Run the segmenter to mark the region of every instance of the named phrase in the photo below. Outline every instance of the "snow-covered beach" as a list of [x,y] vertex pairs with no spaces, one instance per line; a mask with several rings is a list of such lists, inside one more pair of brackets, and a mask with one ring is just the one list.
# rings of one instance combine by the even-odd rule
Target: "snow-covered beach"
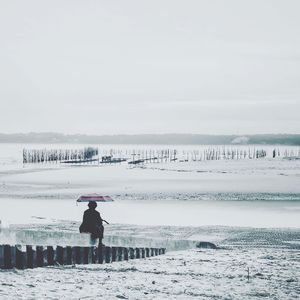
[[[28,299],[42,298],[93,299],[99,297],[106,299],[120,298],[129,299],[297,299],[300,293],[299,284],[300,259],[299,254],[300,228],[300,160],[267,157],[255,160],[201,161],[146,164],[139,167],[131,167],[126,164],[95,166],[63,166],[55,164],[22,165],[21,154],[23,145],[3,144],[0,151],[0,219],[14,230],[27,230],[49,232],[77,232],[86,204],[76,205],[75,201],[79,194],[94,192],[111,195],[116,201],[99,206],[99,212],[112,223],[106,229],[107,243],[158,243],[168,242],[169,250],[165,256],[147,259],[103,265],[42,268],[22,271],[18,270],[0,271],[0,295],[5,299],[21,298]],[[198,249],[193,247],[197,241],[207,241],[215,243],[220,249]]]
[[196,300],[281,300],[300,299],[300,17],[300,1],[260,0],[241,0],[90,1],[0,0],[0,300],[71,299]]

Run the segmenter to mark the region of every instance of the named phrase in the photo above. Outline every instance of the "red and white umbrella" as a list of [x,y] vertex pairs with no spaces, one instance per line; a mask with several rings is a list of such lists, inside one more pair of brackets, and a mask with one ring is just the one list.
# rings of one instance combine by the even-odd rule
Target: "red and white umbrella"
[[88,194],[84,195],[81,195],[77,200],[77,202],[87,202],[91,201],[100,202],[110,202],[114,201],[111,197],[106,195],[106,196],[101,195],[97,194]]

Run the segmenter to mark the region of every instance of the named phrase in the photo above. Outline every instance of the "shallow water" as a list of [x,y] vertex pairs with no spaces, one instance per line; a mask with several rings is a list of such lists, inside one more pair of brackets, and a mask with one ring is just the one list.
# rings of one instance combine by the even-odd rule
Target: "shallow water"
[[[1,144],[0,149],[0,219],[8,224],[21,223],[47,223],[62,220],[80,221],[86,204],[76,205],[75,201],[80,194],[97,192],[112,195],[116,202],[100,204],[99,209],[103,217],[112,223],[147,225],[170,225],[193,226],[213,225],[267,227],[300,227],[300,161],[290,161],[282,159],[270,160],[272,159],[196,162],[147,164],[141,168],[131,168],[126,164],[107,166],[64,167],[59,164],[22,165],[22,149],[27,145],[17,144]],[[27,148],[76,148],[84,145],[31,145]],[[136,147],[118,145],[114,148],[125,149]],[[181,150],[186,151],[195,146],[184,146]],[[111,146],[100,146],[108,150]],[[266,146],[270,150],[276,146]]]
[[[129,195],[125,196],[116,196],[115,202],[99,204],[98,210],[101,212],[102,217],[112,223],[134,224],[141,225],[170,225],[193,226],[215,225],[234,226],[269,227],[299,227],[300,205],[300,201],[256,201],[208,200],[189,201],[180,199],[182,197],[186,198],[188,195],[178,196],[170,201],[171,195],[167,199],[162,196],[158,199],[139,200],[139,197],[135,195]],[[80,221],[87,204],[76,204],[75,200],[65,199],[1,199],[0,201],[2,219],[6,220],[9,223],[44,223],[55,222],[59,220],[67,220]]]

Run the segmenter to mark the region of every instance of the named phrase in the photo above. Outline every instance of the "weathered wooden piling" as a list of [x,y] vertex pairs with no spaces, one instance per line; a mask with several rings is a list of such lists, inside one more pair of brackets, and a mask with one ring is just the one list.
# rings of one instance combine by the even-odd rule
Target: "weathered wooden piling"
[[[27,267],[27,261],[26,252],[24,252],[22,251],[22,247],[20,245],[16,245],[16,268],[19,269],[26,269]],[[1,267],[1,261],[0,263],[0,269]],[[1,258],[1,254],[0,252],[0,256]],[[1,253],[1,249],[0,251]]]
[[124,248],[124,260],[128,261],[129,257],[129,249],[128,248]]
[[154,256],[154,248],[151,248],[150,251],[150,256]]
[[36,246],[36,253],[37,267],[43,267],[45,265],[44,256],[44,247],[42,246]]
[[0,245],[0,269],[4,269],[4,245]]
[[91,261],[90,247],[84,247],[83,250],[83,264],[89,264],[89,261]]
[[136,254],[136,258],[139,259],[140,257],[140,248],[136,248],[135,250]]
[[97,256],[98,260],[96,261],[100,264],[103,264],[104,260],[104,247],[100,246],[102,247],[100,247],[96,250],[98,251]]
[[27,259],[27,267],[30,268],[35,268],[37,266],[36,261],[36,253],[31,245],[27,245],[26,247]]
[[111,248],[112,258],[112,262],[115,262],[117,257],[117,247],[113,247]]
[[148,248],[144,249],[147,251],[145,251],[146,253],[146,257],[149,257],[150,255],[150,249]]
[[124,248],[122,247],[117,247],[117,261],[122,261],[123,259]]
[[54,265],[54,250],[52,246],[48,246],[47,249],[47,261],[49,266],[50,266]]
[[80,264],[82,263],[81,258],[82,258],[81,255],[81,247],[75,246],[76,247],[72,247],[72,259],[74,264]]
[[72,265],[73,263],[72,257],[73,259],[72,251],[72,247],[68,246],[66,248],[64,259],[66,263],[66,265]]
[[64,248],[60,246],[58,246],[56,247],[55,256],[55,262],[61,265],[63,265],[64,261],[63,259],[64,257]]
[[14,267],[13,260],[12,250],[10,245],[4,245],[4,252],[3,250],[4,256],[4,269],[10,269]]
[[111,261],[112,248],[110,247],[105,246],[105,263],[110,263]]
[[135,257],[134,248],[129,248],[129,259],[134,259]]

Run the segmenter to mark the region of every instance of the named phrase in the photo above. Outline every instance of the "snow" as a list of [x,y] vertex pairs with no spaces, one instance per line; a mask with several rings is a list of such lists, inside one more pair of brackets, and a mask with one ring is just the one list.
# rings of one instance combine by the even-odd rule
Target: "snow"
[[[78,229],[86,204],[75,204],[79,194],[98,193],[113,196],[114,202],[101,204],[98,208],[103,218],[111,223],[105,227],[106,244],[129,246],[167,246],[168,252],[164,256],[105,265],[80,265],[65,267],[52,267],[29,270],[0,271],[0,299],[59,299],[93,299],[97,298],[110,299],[287,299],[298,299],[300,295],[299,273],[300,267],[299,245],[300,237],[300,160],[277,159],[266,158],[255,160],[198,161],[146,164],[141,167],[131,167],[125,164],[98,166],[62,166],[58,164],[21,165],[22,145],[9,144],[0,146],[0,219],[4,225],[10,224],[10,229],[1,230],[0,239],[4,240],[4,232],[9,232],[6,238],[14,238],[15,242],[55,243],[63,239],[71,243],[78,243]],[[195,244],[200,241],[209,241],[217,244],[221,249],[216,250],[196,249]],[[79,237],[80,243],[86,243],[85,238]],[[35,145],[41,148],[50,147],[49,145]],[[119,146],[125,150],[129,146]],[[193,148],[189,145],[185,150]]]
[[[254,241],[256,246],[247,243],[243,246],[235,245],[216,250],[194,249],[182,251],[170,252],[162,256],[144,259],[100,265],[78,265],[62,267],[51,267],[26,270],[0,271],[0,295],[5,299],[41,299],[94,299],[98,298],[107,299],[242,299],[298,299],[300,295],[300,263],[299,248],[280,247],[270,242],[267,247],[261,242]],[[277,232],[270,230],[269,235],[275,237]],[[245,230],[243,234],[244,238],[250,231]],[[299,237],[299,231],[293,233]]]

